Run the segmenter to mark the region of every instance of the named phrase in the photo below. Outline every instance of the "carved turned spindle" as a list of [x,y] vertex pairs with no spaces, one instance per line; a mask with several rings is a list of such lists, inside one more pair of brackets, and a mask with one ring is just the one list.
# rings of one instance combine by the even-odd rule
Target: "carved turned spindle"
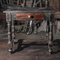
[[12,50],[11,46],[12,42],[11,44],[12,37],[11,28],[11,17],[10,13],[6,13],[6,18],[8,29],[8,42],[9,50],[7,51],[11,52],[12,51],[11,48]]
[[53,31],[52,33],[53,27],[53,25],[51,19],[51,14],[49,12],[48,16],[49,14],[48,20],[49,18],[49,24],[48,28],[49,26],[48,30],[49,28],[48,37],[48,41],[49,39],[48,44],[48,49],[50,50],[48,50],[51,55],[52,51],[52,46],[53,42],[52,44],[53,40],[52,38],[54,37],[52,37]]

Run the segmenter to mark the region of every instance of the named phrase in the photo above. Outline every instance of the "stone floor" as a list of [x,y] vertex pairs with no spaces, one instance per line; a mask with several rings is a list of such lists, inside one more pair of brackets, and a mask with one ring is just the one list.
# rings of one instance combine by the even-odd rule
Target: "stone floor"
[[[60,60],[60,51],[58,51],[54,53],[51,55],[49,55],[48,50],[47,44],[43,44],[41,45],[37,44],[33,45],[32,44],[28,45],[24,45],[22,48],[22,50],[17,51],[13,54],[10,54],[8,51],[8,47],[7,42],[0,42],[1,43],[0,46],[0,60]],[[58,50],[58,49],[57,48],[57,50]]]
[[[44,39],[41,37],[39,36],[42,34],[33,35],[33,34],[26,36],[28,35],[24,34],[20,33],[20,34],[16,36],[20,37],[20,40],[23,40],[22,47],[15,51],[15,53],[11,54],[8,52],[8,47],[7,40],[1,39],[0,40],[0,60],[60,60],[60,47],[59,49],[60,46],[59,41],[60,43],[59,39],[54,41],[54,43],[58,43],[56,44],[54,44],[53,49],[54,53],[51,55],[49,55],[48,50],[48,46],[47,41],[48,41],[45,36]],[[43,35],[44,37],[44,34]],[[2,35],[2,37],[3,37],[3,36]],[[6,37],[6,36],[5,35],[5,37]]]
[[18,38],[19,39],[20,37],[20,42],[22,39],[22,45],[21,50],[19,44],[18,45],[19,49],[14,52],[16,53],[10,54],[8,51],[8,49],[9,47],[7,43],[7,38],[7,33],[3,33],[6,34],[6,35],[3,35],[2,32],[6,32],[2,30],[1,32],[0,30],[0,60],[60,60],[60,39],[55,39],[54,42],[53,51],[55,52],[51,55],[50,56],[48,50],[48,46],[47,42],[48,44],[48,40],[46,36],[45,37],[45,32],[42,32],[35,35],[34,34],[28,35],[21,33],[17,33],[16,36],[17,36],[16,39]]

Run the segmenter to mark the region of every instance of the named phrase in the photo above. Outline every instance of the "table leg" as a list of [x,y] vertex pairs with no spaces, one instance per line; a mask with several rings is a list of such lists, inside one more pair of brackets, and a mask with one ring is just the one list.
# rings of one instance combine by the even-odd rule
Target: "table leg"
[[53,23],[54,22],[50,21],[50,17],[49,20],[48,28],[49,30],[48,31],[48,41],[49,39],[48,44],[49,53],[51,54],[52,53],[52,49],[53,39]]
[[11,52],[12,51],[11,44],[12,37],[11,34],[11,17],[10,13],[6,13],[6,18],[8,29],[8,46],[9,50],[7,51]]
[[33,22],[34,34],[37,34],[37,27],[36,22],[38,22],[34,20]]
[[29,23],[29,28],[27,33],[28,35],[32,33],[32,28],[33,20],[30,20]]
[[11,14],[11,19],[12,17],[11,22],[11,26],[12,24],[11,28],[12,34],[12,40],[11,42],[12,46],[12,52],[14,52],[14,47],[15,35],[15,31],[14,20]]

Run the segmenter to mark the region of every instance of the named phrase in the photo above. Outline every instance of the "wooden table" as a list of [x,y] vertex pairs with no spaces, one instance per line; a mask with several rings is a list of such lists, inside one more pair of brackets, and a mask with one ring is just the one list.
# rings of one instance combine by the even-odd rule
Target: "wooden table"
[[52,43],[52,28],[53,24],[52,23],[51,16],[54,12],[53,11],[48,9],[44,9],[34,10],[35,9],[31,10],[27,10],[21,9],[23,10],[19,9],[15,10],[8,9],[2,12],[5,13],[6,13],[6,20],[8,28],[8,40],[9,50],[10,52],[14,51],[14,42],[15,38],[14,25],[14,20],[16,20],[16,14],[19,13],[32,13],[39,12],[40,13],[41,12],[45,14],[46,14],[46,19],[45,20],[47,21],[47,25],[48,29],[47,27],[48,31],[48,49],[50,54],[52,51],[52,47],[51,49]]

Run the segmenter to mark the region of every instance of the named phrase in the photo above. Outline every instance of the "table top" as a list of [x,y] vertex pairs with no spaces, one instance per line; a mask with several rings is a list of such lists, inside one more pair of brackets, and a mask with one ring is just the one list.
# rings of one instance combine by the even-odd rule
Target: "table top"
[[43,12],[50,13],[54,12],[52,9],[48,8],[32,8],[24,7],[26,8],[22,7],[21,8],[19,7],[10,7],[6,10],[2,12],[5,13],[28,13],[33,12],[31,13],[39,12]]

